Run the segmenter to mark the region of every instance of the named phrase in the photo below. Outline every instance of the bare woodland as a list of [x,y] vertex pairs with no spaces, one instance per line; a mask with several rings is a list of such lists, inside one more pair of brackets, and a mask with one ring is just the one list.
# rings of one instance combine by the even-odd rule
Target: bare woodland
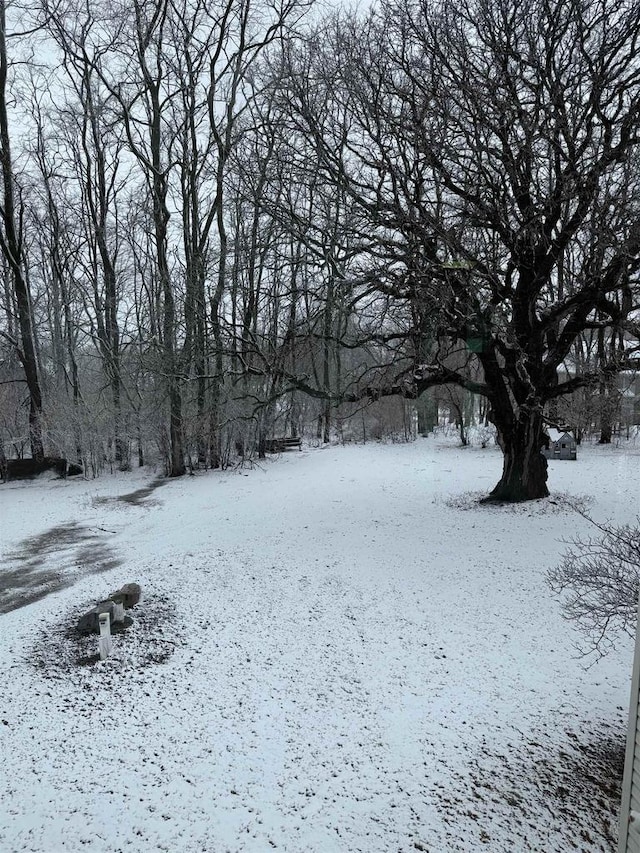
[[108,463],[125,468],[159,456],[172,477],[194,466],[218,468],[237,455],[262,454],[272,435],[312,435],[328,442],[339,426],[387,398],[422,401],[430,389],[446,387],[463,424],[466,394],[479,396],[504,454],[504,472],[491,497],[503,501],[546,496],[545,424],[561,422],[579,430],[599,419],[602,441],[610,440],[619,375],[636,370],[638,343],[640,76],[640,6],[627,0],[436,0],[386,0],[364,14],[325,14],[297,0],[275,4],[241,0],[212,5],[193,0],[41,1],[40,5],[0,0],[0,163],[2,168],[0,330],[0,447],[5,455],[62,455],[96,474]]

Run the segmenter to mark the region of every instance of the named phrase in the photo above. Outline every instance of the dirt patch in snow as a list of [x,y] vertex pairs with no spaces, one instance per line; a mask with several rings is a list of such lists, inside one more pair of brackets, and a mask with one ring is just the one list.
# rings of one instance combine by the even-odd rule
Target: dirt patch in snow
[[585,511],[588,506],[593,503],[593,497],[586,495],[573,495],[556,491],[551,497],[517,503],[500,502],[496,501],[486,502],[486,492],[480,491],[469,491],[449,497],[444,501],[445,505],[453,509],[464,510],[480,510],[484,512],[507,513],[527,516],[577,512]]
[[130,627],[113,633],[113,653],[106,661],[100,661],[98,653],[98,638],[96,634],[87,635],[78,631],[76,627],[79,618],[92,607],[95,602],[87,602],[62,614],[60,622],[42,628],[27,655],[28,662],[40,672],[43,677],[56,679],[68,676],[79,669],[98,666],[112,671],[138,669],[166,662],[180,644],[183,630],[179,627],[173,603],[165,595],[155,594],[146,597],[128,613],[131,620]]
[[96,507],[111,504],[123,503],[132,506],[142,506],[146,507],[159,506],[161,502],[157,500],[149,500],[150,495],[156,490],[170,481],[164,477],[158,477],[149,484],[149,485],[125,494],[113,497],[95,497],[92,501],[92,506]]
[[116,567],[121,563],[104,537],[111,531],[87,527],[76,522],[69,522],[51,528],[41,534],[24,539],[0,562],[0,613],[6,613],[31,604],[52,593],[70,586],[80,577],[89,574],[100,574]]
[[[484,745],[469,762],[467,775],[449,771],[449,784],[437,787],[438,808],[452,831],[447,835],[456,851],[455,838],[476,839],[478,849],[495,850],[496,840],[511,836],[514,849],[538,853],[592,849],[611,851],[616,847],[625,749],[625,731],[622,723],[617,727],[604,722],[597,724],[586,721],[574,728],[556,734],[544,726],[537,737],[514,739],[508,752],[499,752]],[[466,831],[461,831],[461,823],[467,824]],[[458,784],[451,786],[452,777]]]

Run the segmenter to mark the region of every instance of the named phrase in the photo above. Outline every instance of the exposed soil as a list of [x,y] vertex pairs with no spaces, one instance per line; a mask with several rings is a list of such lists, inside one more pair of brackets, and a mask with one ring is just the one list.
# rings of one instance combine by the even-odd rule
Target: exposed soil
[[158,477],[147,486],[126,494],[114,497],[98,497],[93,500],[93,505],[103,505],[111,503],[123,503],[135,506],[151,506],[158,505],[159,501],[148,501],[149,496],[157,489],[167,483],[168,479],[164,477]]
[[120,565],[121,561],[105,539],[109,531],[86,527],[76,522],[68,522],[51,528],[43,533],[23,540],[0,560],[0,615],[36,602],[51,593],[70,586],[80,577],[89,574],[100,574]]
[[[112,625],[113,651],[107,662],[101,662],[117,678],[117,672],[128,671],[166,662],[182,642],[184,627],[176,624],[175,605],[167,596],[160,594],[144,595],[140,603],[128,612],[123,629]],[[88,600],[80,606],[69,609],[58,622],[43,627],[37,636],[32,647],[27,649],[26,660],[41,672],[42,677],[52,679],[82,677],[78,670],[101,663],[97,649],[98,635],[82,633],[76,627],[79,617],[95,603]]]
[[[510,832],[514,841],[514,850],[526,850],[532,853],[546,853],[546,849],[557,849],[561,842],[567,851],[578,851],[602,838],[606,840],[608,851],[616,847],[625,749],[625,730],[622,721],[618,727],[606,722],[581,720],[563,736],[543,723],[537,739],[523,739],[510,744],[510,749],[500,754],[483,747],[478,755],[470,756],[468,776],[459,775],[458,792],[453,792],[445,786],[435,786],[438,807],[452,828],[451,839],[456,837],[455,827],[462,812],[477,823],[479,841],[490,851],[493,839]],[[542,795],[547,812],[546,821],[550,839],[548,848],[544,849],[529,842],[530,828],[540,819],[538,807],[530,803],[530,790],[522,785],[522,779],[529,780]],[[551,741],[559,736],[554,747]]]
[[[106,540],[109,531],[99,528],[89,528],[76,522],[68,522],[51,528],[43,533],[23,540],[0,560],[0,614],[9,612],[31,604],[52,593],[71,586],[79,578],[88,574],[100,574],[118,566],[122,563]],[[120,504],[149,507],[158,505],[158,501],[148,500],[154,491],[169,481],[163,477],[158,477],[147,486],[119,496],[94,498],[93,505]]]

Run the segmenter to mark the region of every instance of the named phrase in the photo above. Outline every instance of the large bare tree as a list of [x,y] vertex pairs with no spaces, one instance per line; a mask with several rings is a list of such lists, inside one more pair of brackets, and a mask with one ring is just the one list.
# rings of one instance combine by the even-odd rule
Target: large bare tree
[[394,374],[380,372],[375,381],[351,389],[350,398],[398,393],[415,398],[432,385],[455,384],[486,397],[504,455],[503,475],[490,496],[497,500],[524,500],[548,495],[546,462],[543,455],[545,407],[556,398],[604,379],[623,364],[620,348],[601,361],[597,372],[557,378],[577,336],[587,329],[617,330],[619,341],[632,326],[640,264],[640,211],[637,173],[630,169],[640,143],[640,68],[637,62],[640,7],[622,1],[604,5],[593,0],[446,0],[414,3],[402,1],[384,5],[365,21],[341,21],[332,38],[288,53],[289,85],[286,98],[292,124],[312,142],[317,160],[313,165],[327,181],[349,193],[360,211],[352,224],[369,237],[369,246],[354,274],[361,304],[378,308],[379,323],[361,330],[402,357]]

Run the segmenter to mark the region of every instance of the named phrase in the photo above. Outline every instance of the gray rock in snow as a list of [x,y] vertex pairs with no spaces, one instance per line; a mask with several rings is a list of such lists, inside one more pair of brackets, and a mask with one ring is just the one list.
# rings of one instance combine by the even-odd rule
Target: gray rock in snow
[[125,609],[129,609],[136,605],[140,600],[141,594],[141,587],[135,583],[129,583],[122,586],[120,590],[112,594],[111,599],[120,602],[124,605]]
[[77,624],[77,630],[82,633],[94,633],[99,634],[99,616],[104,613],[108,613],[110,617],[110,621],[113,621],[115,603],[111,600],[106,600],[99,603],[80,618]]

